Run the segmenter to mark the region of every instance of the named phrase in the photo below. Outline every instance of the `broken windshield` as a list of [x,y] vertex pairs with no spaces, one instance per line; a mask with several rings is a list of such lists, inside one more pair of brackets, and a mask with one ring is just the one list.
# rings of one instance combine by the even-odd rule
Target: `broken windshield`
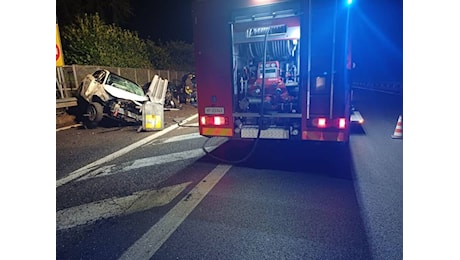
[[144,92],[140,86],[133,82],[129,80],[119,76],[115,74],[109,74],[108,78],[107,79],[106,84],[109,85],[113,86],[119,89],[121,89],[140,96],[144,96]]

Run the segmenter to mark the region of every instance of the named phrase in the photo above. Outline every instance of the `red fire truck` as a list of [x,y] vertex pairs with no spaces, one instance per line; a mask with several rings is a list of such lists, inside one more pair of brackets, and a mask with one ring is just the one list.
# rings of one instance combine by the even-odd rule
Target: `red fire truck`
[[362,122],[359,112],[353,111],[351,103],[351,81],[349,77],[351,67],[351,43],[350,30],[351,0],[195,0],[193,4],[196,77],[200,134],[207,137],[224,136],[233,139],[277,139],[348,142],[350,123]]

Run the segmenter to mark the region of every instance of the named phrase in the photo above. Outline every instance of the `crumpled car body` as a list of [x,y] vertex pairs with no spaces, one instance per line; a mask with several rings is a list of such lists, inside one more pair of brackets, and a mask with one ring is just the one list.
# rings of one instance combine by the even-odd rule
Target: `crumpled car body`
[[104,69],[101,69],[87,75],[82,81],[77,93],[78,106],[81,116],[81,120],[86,128],[93,128],[97,127],[103,118],[108,118],[128,123],[138,122],[142,122],[142,104],[150,100],[144,91],[141,86],[130,80]]

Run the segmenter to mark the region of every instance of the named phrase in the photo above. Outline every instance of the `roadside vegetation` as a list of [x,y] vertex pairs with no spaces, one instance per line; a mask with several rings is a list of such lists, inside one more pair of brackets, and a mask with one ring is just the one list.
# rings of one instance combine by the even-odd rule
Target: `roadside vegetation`
[[[57,21],[59,25],[65,64],[93,65],[134,68],[152,68],[162,70],[194,71],[193,44],[180,41],[171,41],[163,42],[159,40],[144,39],[140,38],[137,32],[125,29],[121,25],[132,15],[129,0],[91,0],[87,1],[77,0],[73,1],[57,0]],[[95,10],[91,13],[87,10]]]

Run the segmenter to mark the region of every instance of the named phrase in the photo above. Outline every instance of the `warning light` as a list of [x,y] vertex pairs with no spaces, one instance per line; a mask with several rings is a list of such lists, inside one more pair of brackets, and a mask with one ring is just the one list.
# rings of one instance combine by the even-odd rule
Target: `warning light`
[[347,0],[347,4],[350,5],[352,4],[353,0]]

